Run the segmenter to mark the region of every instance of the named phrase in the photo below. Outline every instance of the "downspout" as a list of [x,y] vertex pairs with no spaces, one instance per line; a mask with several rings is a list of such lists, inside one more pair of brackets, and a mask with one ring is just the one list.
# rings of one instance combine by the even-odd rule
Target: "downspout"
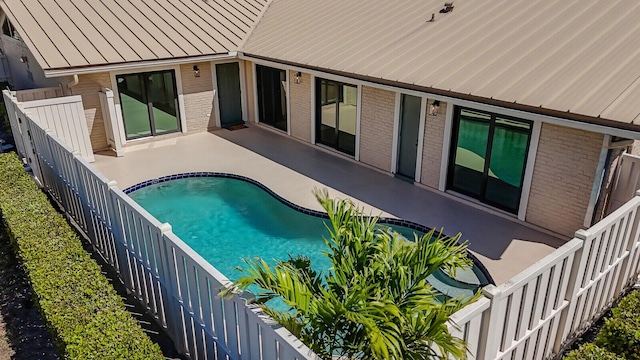
[[588,228],[596,222],[596,212],[603,198],[603,187],[611,172],[611,162],[621,154],[612,157],[614,150],[619,150],[633,144],[633,140],[625,139],[616,139],[610,135],[605,135],[595,176],[590,199],[583,225]]
[[610,159],[609,155],[610,151],[611,135],[606,134],[604,136],[599,158],[594,179],[590,198],[586,214],[584,219],[583,226],[588,229],[592,224],[593,217],[596,210],[596,205],[602,189],[602,185],[604,181],[605,169],[608,165]]
[[[73,80],[67,83],[66,86],[69,89],[70,95],[73,95],[73,91],[71,88],[79,84],[79,78],[77,74],[74,74],[73,76]],[[64,88],[63,90],[63,95],[64,93]],[[59,85],[62,87],[62,84]]]

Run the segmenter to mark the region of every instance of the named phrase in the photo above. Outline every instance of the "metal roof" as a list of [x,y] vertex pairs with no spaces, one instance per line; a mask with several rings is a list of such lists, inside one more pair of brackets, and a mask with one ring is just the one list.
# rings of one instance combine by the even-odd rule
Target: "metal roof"
[[[376,79],[391,81],[459,94],[560,112],[640,125],[640,1],[621,0],[456,0],[452,12],[440,13],[445,0],[276,0],[270,5],[241,50],[246,54]],[[435,21],[430,23],[431,15],[435,13]]]
[[48,70],[142,61],[222,54],[237,50],[267,5],[268,0],[1,0],[0,5],[44,70]]

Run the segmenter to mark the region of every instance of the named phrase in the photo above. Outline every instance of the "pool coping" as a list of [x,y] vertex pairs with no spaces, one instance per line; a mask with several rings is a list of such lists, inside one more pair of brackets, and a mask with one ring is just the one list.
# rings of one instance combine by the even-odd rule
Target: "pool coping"
[[[128,195],[133,192],[152,185],[179,179],[208,177],[229,178],[244,181],[258,187],[270,195],[283,204],[299,212],[316,217],[327,219],[329,218],[327,213],[320,211],[306,208],[296,204],[284,198],[276,193],[268,187],[256,180],[248,177],[236,174],[220,172],[190,172],[165,176],[145,181],[126,188],[122,191]],[[424,225],[403,219],[384,217],[378,217],[378,223],[401,226],[414,230],[426,233],[434,229]],[[477,257],[467,250],[467,254],[474,264],[482,273],[489,282],[491,284],[495,285],[495,281],[485,266]],[[477,285],[454,279],[459,282],[471,286]],[[437,232],[438,236],[443,233]],[[444,235],[446,240],[448,236]]]

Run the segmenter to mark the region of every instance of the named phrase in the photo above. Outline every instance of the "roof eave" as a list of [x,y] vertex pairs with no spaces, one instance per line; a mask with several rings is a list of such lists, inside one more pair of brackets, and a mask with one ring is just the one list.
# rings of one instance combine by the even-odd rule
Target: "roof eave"
[[198,62],[227,60],[237,58],[237,51],[232,51],[227,53],[203,55],[199,56],[193,56],[165,59],[142,60],[138,61],[89,65],[64,67],[43,69],[46,78],[87,74],[103,72],[116,71],[137,70],[147,68],[166,66],[171,66]]
[[[624,136],[634,135],[633,138],[640,138],[640,125],[609,119],[562,111],[523,104],[515,102],[510,102],[468,94],[418,85],[398,82],[381,78],[378,78],[365,75],[324,68],[311,65],[303,64],[246,53],[241,53],[241,57],[252,58],[310,70],[317,71],[382,85],[416,91],[443,97],[457,99],[500,107],[508,109],[530,113],[553,118],[563,119],[596,126],[601,127],[623,130],[625,134]],[[604,132],[601,128],[599,132]],[[621,134],[611,134],[619,136]]]

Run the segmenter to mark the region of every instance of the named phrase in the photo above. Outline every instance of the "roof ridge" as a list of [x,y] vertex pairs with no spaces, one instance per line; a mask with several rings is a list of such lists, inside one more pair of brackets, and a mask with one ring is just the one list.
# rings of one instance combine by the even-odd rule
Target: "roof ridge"
[[251,36],[258,25],[262,20],[265,14],[275,0],[267,0],[267,5],[266,5],[258,16],[258,18],[254,21],[249,30],[248,30],[238,46],[238,51],[243,51],[243,49],[246,43]]

